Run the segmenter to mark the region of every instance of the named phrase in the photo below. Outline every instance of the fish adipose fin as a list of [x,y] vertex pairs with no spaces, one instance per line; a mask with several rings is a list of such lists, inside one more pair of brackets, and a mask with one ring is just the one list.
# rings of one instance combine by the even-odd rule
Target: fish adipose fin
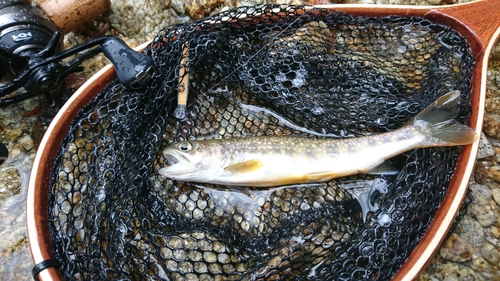
[[478,139],[478,134],[471,128],[465,125],[459,123],[454,119],[458,113],[459,109],[458,104],[460,97],[460,91],[453,91],[444,95],[435,101],[410,121],[414,127],[426,136],[425,140],[422,141],[423,146],[449,146],[464,145],[472,143]]
[[254,171],[259,169],[263,167],[264,163],[260,160],[254,159],[255,160],[250,160],[233,164],[230,165],[225,168],[226,171],[229,172],[234,175],[235,174],[244,173]]

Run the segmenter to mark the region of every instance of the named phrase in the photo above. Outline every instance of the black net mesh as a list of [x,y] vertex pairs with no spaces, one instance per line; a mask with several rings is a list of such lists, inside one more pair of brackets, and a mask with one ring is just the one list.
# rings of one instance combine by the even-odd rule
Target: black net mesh
[[[415,149],[391,160],[400,171],[397,176],[380,176],[386,186],[371,194],[372,209],[364,221],[361,208],[352,192],[342,186],[347,183],[371,183],[373,179],[361,174],[320,184],[264,189],[227,187],[172,181],[158,175],[157,170],[167,164],[161,152],[167,145],[185,140],[292,134],[316,138],[338,138],[359,136],[396,129],[437,98],[454,89],[462,93],[461,109],[458,120],[465,123],[470,109],[469,98],[473,60],[466,41],[450,28],[419,18],[394,17],[374,18],[349,15],[328,10],[285,6],[263,6],[236,9],[199,21],[163,30],[145,52],[153,56],[157,69],[154,82],[142,91],[128,91],[114,81],[77,115],[62,144],[52,168],[49,217],[53,249],[65,276],[72,280],[389,280],[400,268],[425,232],[445,194],[459,151],[458,147]],[[173,117],[181,80],[178,74],[186,71],[189,76],[187,117],[181,120]]]

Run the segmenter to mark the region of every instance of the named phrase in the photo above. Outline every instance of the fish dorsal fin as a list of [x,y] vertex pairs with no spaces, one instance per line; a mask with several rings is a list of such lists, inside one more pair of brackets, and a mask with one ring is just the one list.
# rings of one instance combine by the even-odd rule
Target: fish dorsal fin
[[257,159],[251,159],[253,160],[248,160],[243,162],[239,162],[234,164],[232,164],[224,168],[224,170],[232,174],[237,174],[254,171],[259,169],[263,167],[264,163],[261,161]]

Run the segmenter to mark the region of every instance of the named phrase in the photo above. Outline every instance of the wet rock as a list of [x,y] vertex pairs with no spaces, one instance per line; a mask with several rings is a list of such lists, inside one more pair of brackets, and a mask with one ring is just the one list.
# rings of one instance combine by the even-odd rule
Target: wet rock
[[[495,76],[494,74],[495,79],[495,83],[498,89],[499,87],[500,89],[500,72],[497,72]],[[499,54],[500,56],[500,52],[496,52],[498,57]]]
[[[276,0],[276,4],[284,4],[299,5],[303,5],[303,1],[299,0]],[[368,1],[368,2],[365,0],[364,3],[365,4],[370,4],[370,2],[372,3],[374,2]]]
[[496,273],[496,267],[494,268],[491,266],[489,262],[482,257],[481,256],[477,256],[473,258],[471,263],[469,263],[471,268],[472,269],[477,272],[480,272],[483,276],[488,277],[486,280],[496,280],[490,277],[492,277],[497,274]]
[[463,264],[457,264],[449,262],[443,264],[440,268],[439,274],[436,274],[437,279],[433,279],[433,281],[441,280],[454,281],[475,281],[484,280],[480,276],[471,269]]
[[485,201],[491,198],[492,194],[492,192],[487,186],[479,184],[472,184],[469,186],[470,194],[471,198],[476,202],[480,203]]
[[471,206],[471,211],[474,215],[482,227],[488,227],[493,224],[496,220],[495,214],[496,204],[493,200],[480,204]]
[[40,105],[40,101],[39,99],[31,98],[32,99],[28,99],[22,102],[23,109],[28,112],[33,111],[36,107]]
[[19,143],[24,150],[29,151],[32,149],[34,144],[32,138],[28,135],[24,135],[19,141]]
[[111,1],[111,6],[110,11],[98,19],[112,26],[113,33],[116,32],[122,35],[121,38],[125,40],[130,45],[129,39],[133,39],[139,43],[145,42],[153,38],[161,28],[184,21],[177,16],[170,7],[174,5],[171,1],[143,0],[145,1],[125,0],[118,0],[116,1]]
[[209,15],[219,6],[224,4],[224,0],[186,0],[185,3],[185,7],[186,11],[192,19],[201,19]]
[[499,116],[495,114],[485,114],[484,118],[483,127],[483,131],[484,131],[486,135],[491,136],[496,138],[500,138],[500,116]]
[[486,136],[482,132],[479,144],[478,153],[476,159],[482,159],[495,155],[495,150],[494,152],[493,147]]
[[256,0],[236,0],[236,6],[250,6],[258,4],[258,3],[262,1]]
[[492,196],[495,202],[500,206],[500,189],[493,189],[492,192]]
[[488,171],[486,168],[485,164],[481,161],[477,161],[474,168],[474,181],[480,184],[486,184],[488,180]]
[[20,138],[19,137],[23,134],[23,131],[20,129],[12,129],[14,130],[10,130],[7,134],[8,139],[12,140],[16,140]]
[[481,249],[481,253],[484,258],[493,265],[497,265],[500,260],[500,254],[499,249],[498,249],[489,243],[486,243]]
[[485,236],[484,231],[482,227],[479,222],[469,215],[465,215],[458,225],[455,231],[459,236],[467,241],[473,248],[478,249],[485,243]]
[[[492,226],[485,230],[485,237],[486,241],[495,247],[495,248],[500,249],[500,238],[499,240],[500,235],[500,231],[498,227],[494,225],[492,225]],[[500,267],[500,262],[499,265]]]
[[22,154],[22,152],[19,144],[14,145],[11,149],[9,149],[10,154],[9,152],[9,157],[11,158],[15,158]]
[[497,220],[496,215],[496,210],[498,207],[494,201],[493,202],[492,192],[489,188],[483,185],[477,184],[471,184],[469,188],[470,188],[470,195],[473,201],[471,205],[470,210],[474,215],[478,221],[483,227],[487,227],[493,224]]
[[18,171],[15,166],[2,166],[0,169],[0,174],[3,177],[0,177],[0,200],[2,200],[19,193],[21,188],[20,180],[20,176]]
[[472,281],[476,281],[481,280],[471,269],[465,268],[458,269],[450,268],[446,268],[447,271],[445,272],[446,276],[443,280],[444,281],[466,281],[464,280]]
[[496,143],[493,147],[494,152],[495,150],[495,157],[494,155],[495,162],[492,164],[498,165],[500,162],[500,142],[498,141],[496,141]]
[[[0,233],[2,249],[0,256],[0,279],[6,281],[17,281],[30,280],[30,276],[29,272],[33,266],[29,251],[28,242],[25,231],[25,220],[18,223],[17,219],[11,221],[3,219],[1,220],[5,223],[0,230]],[[2,208],[0,215],[5,215],[4,211]],[[20,220],[25,219],[25,215],[22,215]],[[6,214],[12,214],[10,212]]]
[[499,228],[495,226],[491,226],[488,230],[489,230],[488,233],[491,238],[495,238],[496,239],[500,237],[500,230]]
[[498,275],[490,273],[482,272],[481,271],[481,276],[484,278],[480,280],[486,280],[490,281],[491,280],[496,280],[494,281],[500,280],[500,277],[499,279]]
[[500,167],[498,166],[494,166],[489,169],[489,174],[488,172],[489,177],[498,182],[500,182]]
[[445,242],[443,246],[440,251],[440,254],[444,259],[453,261],[462,262],[468,261],[472,258],[473,250],[471,245],[465,240],[456,234],[454,232]]
[[177,15],[181,16],[185,15],[186,10],[185,9],[185,4],[183,0],[171,0],[171,3],[172,7],[177,14]]

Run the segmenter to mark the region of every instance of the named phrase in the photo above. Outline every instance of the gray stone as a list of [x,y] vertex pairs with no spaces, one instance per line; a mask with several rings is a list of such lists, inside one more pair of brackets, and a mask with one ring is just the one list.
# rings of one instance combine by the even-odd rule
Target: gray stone
[[483,228],[475,218],[469,215],[465,215],[459,223],[455,231],[461,237],[467,241],[473,248],[478,249],[485,243],[485,236]]
[[472,205],[470,210],[474,215],[479,223],[483,227],[488,227],[492,225],[496,220],[495,212],[494,211],[497,207],[496,203],[492,200],[485,202],[482,204]]
[[173,9],[177,14],[177,15],[181,16],[185,15],[185,1],[181,0],[171,0],[172,7]]
[[497,265],[500,260],[500,254],[499,249],[498,249],[489,243],[486,243],[481,249],[481,253],[485,259],[489,262],[494,265]]
[[32,138],[28,135],[24,135],[19,141],[19,143],[24,150],[29,151],[32,149],[34,144]]
[[469,243],[459,236],[457,234],[453,233],[445,242],[442,247],[440,251],[440,255],[445,259],[453,261],[462,262],[469,261],[472,257],[473,251],[472,247]]
[[497,204],[498,205],[500,206],[500,189],[493,189],[492,192],[492,196],[494,200]]
[[491,199],[492,193],[492,191],[487,186],[479,184],[470,184],[469,186],[470,194],[471,198],[475,201],[477,202],[481,202],[484,200]]
[[482,133],[480,139],[478,151],[476,159],[482,159],[495,155],[495,153],[493,149],[493,147],[486,136]]

